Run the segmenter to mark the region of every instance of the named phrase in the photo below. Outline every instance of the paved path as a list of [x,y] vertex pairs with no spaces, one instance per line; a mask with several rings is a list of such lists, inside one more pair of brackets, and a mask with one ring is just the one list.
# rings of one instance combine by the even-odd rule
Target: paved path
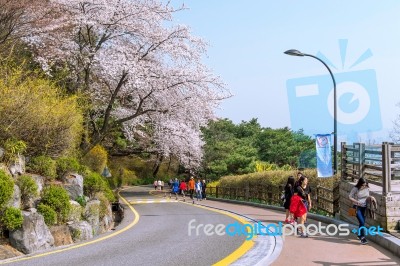
[[[326,266],[333,265],[348,265],[352,266],[361,265],[400,265],[400,254],[394,254],[371,242],[367,245],[361,245],[355,235],[351,234],[350,236],[334,236],[336,237],[318,235],[307,238],[301,238],[297,236],[286,236],[283,240],[283,246],[279,255],[272,265],[322,265]],[[201,201],[200,204],[230,211],[250,217],[265,224],[272,223],[276,224],[284,220],[284,214],[283,212],[243,205],[208,200],[206,201]],[[316,224],[319,222],[309,219],[308,224]]]

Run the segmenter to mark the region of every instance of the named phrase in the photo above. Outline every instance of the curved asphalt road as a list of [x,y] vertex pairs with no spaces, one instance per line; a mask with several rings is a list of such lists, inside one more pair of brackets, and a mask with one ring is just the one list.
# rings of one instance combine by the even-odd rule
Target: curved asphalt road
[[83,265],[87,266],[92,265],[211,265],[222,260],[235,251],[237,256],[239,250],[244,250],[245,236],[239,236],[217,235],[207,236],[201,227],[200,234],[196,237],[196,229],[192,230],[189,237],[188,225],[191,220],[195,219],[194,225],[210,223],[214,225],[221,224],[225,225],[236,222],[237,220],[224,214],[186,204],[171,201],[163,203],[137,203],[143,200],[147,201],[153,199],[160,201],[160,197],[155,197],[149,194],[150,189],[146,187],[134,187],[120,193],[125,199],[132,203],[139,216],[137,217],[129,207],[125,205],[125,217],[122,223],[113,232],[101,235],[96,240],[115,234],[107,239],[91,243],[93,240],[49,251],[11,259],[0,262],[10,265],[38,265],[42,266],[46,265],[59,266],[63,265],[74,266]]

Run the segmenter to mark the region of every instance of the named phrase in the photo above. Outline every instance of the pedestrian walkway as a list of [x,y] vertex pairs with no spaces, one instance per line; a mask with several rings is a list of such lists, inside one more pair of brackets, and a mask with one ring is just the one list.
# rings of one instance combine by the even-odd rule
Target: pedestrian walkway
[[[283,240],[283,244],[278,257],[273,261],[271,265],[321,265],[325,266],[336,265],[348,265],[352,266],[361,265],[400,265],[400,254],[394,254],[374,243],[370,241],[368,245],[361,245],[359,241],[353,233],[348,236],[329,236],[317,235],[306,238],[301,238],[297,236],[286,236]],[[263,208],[223,202],[208,200],[199,204],[225,210],[250,217],[265,224],[272,223],[277,224],[286,218],[283,212]],[[308,219],[308,224],[318,224],[318,221]]]

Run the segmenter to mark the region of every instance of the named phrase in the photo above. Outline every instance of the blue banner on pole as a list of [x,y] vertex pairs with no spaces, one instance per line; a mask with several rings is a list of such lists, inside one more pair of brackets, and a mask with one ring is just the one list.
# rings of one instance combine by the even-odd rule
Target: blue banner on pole
[[317,134],[316,137],[316,147],[317,163],[317,167],[318,177],[329,177],[333,176],[332,158],[331,151],[331,134]]

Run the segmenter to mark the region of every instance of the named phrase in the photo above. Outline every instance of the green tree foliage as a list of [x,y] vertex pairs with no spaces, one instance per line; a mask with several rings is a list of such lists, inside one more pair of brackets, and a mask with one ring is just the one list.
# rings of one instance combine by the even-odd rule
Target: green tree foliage
[[209,178],[214,179],[226,175],[233,175],[251,173],[264,169],[269,170],[281,168],[299,167],[301,163],[311,165],[309,162],[313,158],[311,154],[315,154],[315,145],[313,140],[308,136],[304,135],[302,131],[295,132],[287,128],[276,129],[266,128],[262,128],[257,121],[257,119],[253,119],[248,122],[243,121],[237,125],[227,119],[223,119],[210,122],[207,128],[203,128],[203,134],[206,144],[204,148],[205,153],[203,165],[204,174]]
[[12,197],[14,190],[14,182],[12,178],[4,172],[5,171],[0,170],[0,209],[3,209],[10,200]]
[[79,139],[82,129],[82,115],[78,103],[78,96],[65,96],[62,90],[57,87],[51,82],[37,73],[26,69],[25,66],[14,66],[9,62],[0,61],[0,125],[0,142],[4,142],[9,139],[15,139],[25,141],[27,148],[26,154],[31,155],[38,155],[45,154],[53,156],[58,156],[73,151],[79,143]]
[[102,173],[103,170],[107,163],[107,160],[108,154],[104,147],[100,145],[96,145],[85,155],[83,159],[83,163],[87,166],[93,171],[97,173]]
[[50,207],[57,213],[57,219],[58,223],[65,222],[71,208],[71,206],[69,196],[66,190],[61,187],[52,185],[45,188],[42,192],[42,196],[41,203]]
[[277,164],[278,166],[282,166],[286,164],[296,167],[301,154],[305,151],[310,150],[315,150],[315,144],[311,137],[304,135],[302,131],[294,132],[289,129],[290,128],[284,127],[286,128],[276,129],[266,128],[260,132],[256,141],[255,144],[258,148],[258,152],[260,160]]
[[6,208],[0,219],[1,219],[1,222],[4,227],[9,230],[13,230],[17,229],[21,227],[23,223],[23,217],[20,209],[13,207],[10,207]]
[[226,119],[215,121],[210,122],[208,127],[203,129],[203,133],[206,144],[204,148],[205,152],[203,167],[206,175],[211,178],[215,178],[232,173],[239,174],[252,172],[252,165],[257,158],[257,150],[253,145],[256,130],[253,130],[260,127],[255,119],[248,123],[244,122],[238,126],[234,125],[231,120]]
[[27,175],[23,175],[17,178],[17,184],[20,190],[21,194],[21,203],[24,208],[30,199],[35,197],[38,196],[38,186],[34,180],[33,179],[33,178]]

